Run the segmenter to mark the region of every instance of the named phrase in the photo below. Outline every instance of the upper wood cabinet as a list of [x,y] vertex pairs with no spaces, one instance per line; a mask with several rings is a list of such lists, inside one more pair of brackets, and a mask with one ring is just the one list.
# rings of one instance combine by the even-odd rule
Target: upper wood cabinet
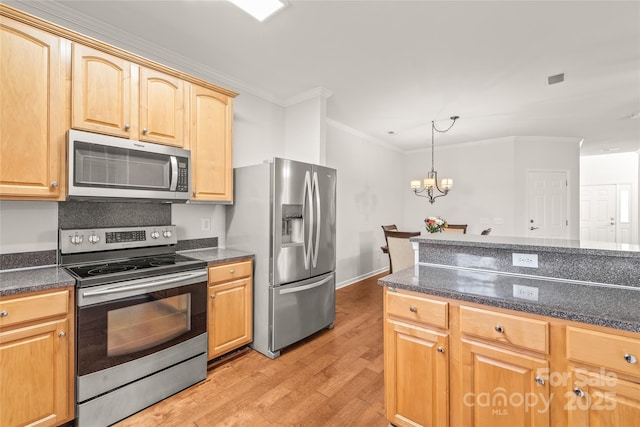
[[232,141],[233,97],[191,83],[190,108],[190,147],[192,154],[192,200],[204,201],[232,202],[233,197]]
[[[132,82],[132,64],[125,60],[73,42],[72,51],[72,128],[104,133],[127,138],[136,135],[138,125],[137,109],[136,94],[137,82]],[[135,67],[134,78],[138,78],[135,72]]]
[[73,73],[72,82],[72,127],[137,140],[181,147],[185,145],[185,80],[148,68],[142,67],[116,56],[74,42],[72,52]]
[[144,67],[140,67],[139,101],[139,118],[140,118],[138,139],[142,141],[153,142],[180,147],[185,146],[187,140],[185,134],[187,113],[185,114],[187,97],[185,91],[188,84],[184,81],[176,77]]
[[68,42],[61,38],[3,16],[0,22],[0,120],[2,127],[0,134],[0,197],[4,199],[34,199],[55,200],[64,197],[65,155],[66,110],[65,81],[67,64],[65,54]]

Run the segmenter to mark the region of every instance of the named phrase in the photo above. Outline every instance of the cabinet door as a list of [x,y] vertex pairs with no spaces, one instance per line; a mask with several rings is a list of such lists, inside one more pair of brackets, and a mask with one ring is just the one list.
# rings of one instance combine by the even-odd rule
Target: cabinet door
[[141,66],[140,71],[140,123],[139,140],[181,147],[185,145],[185,82],[178,78],[150,69]]
[[[137,66],[133,66],[130,62],[86,46],[74,43],[72,50],[72,128],[108,134],[128,138],[132,135],[137,136]],[[134,71],[132,76],[132,67]]]
[[588,371],[581,369],[571,369],[570,389],[567,391],[564,408],[567,412],[570,427],[585,427],[596,426],[601,427],[640,426],[640,384],[618,378],[615,373],[602,370],[598,373]]
[[208,355],[209,359],[219,356],[252,341],[252,278],[247,278],[231,282],[209,286],[209,312],[208,323],[209,345]]
[[4,17],[0,22],[0,85],[2,92],[0,99],[0,120],[2,127],[0,134],[0,198],[54,199],[63,197],[65,138],[66,128],[65,66],[63,50],[67,42],[63,39]]
[[192,84],[190,113],[191,117],[190,146],[192,154],[192,186],[193,192],[192,199],[213,201],[232,202],[233,193],[232,138],[233,98],[203,87]]
[[70,346],[69,341],[68,320],[46,322],[7,331],[0,332],[0,370],[2,377],[0,384],[0,425],[9,427],[21,425],[58,425],[68,420],[74,414],[68,414],[68,403],[74,398],[71,386],[72,374],[69,368]]
[[548,426],[550,418],[549,406],[550,402],[549,384],[544,380],[549,364],[543,359],[463,339],[462,344],[463,378],[463,424],[467,426],[520,427]]
[[396,426],[448,426],[448,396],[449,390],[448,361],[448,336],[419,327],[387,319],[385,323],[385,389],[386,415],[388,420]]

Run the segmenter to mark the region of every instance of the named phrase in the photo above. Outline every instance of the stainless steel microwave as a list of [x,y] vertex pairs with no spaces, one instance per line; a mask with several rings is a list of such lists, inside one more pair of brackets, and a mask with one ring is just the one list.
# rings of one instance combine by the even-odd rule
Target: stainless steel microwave
[[68,199],[153,199],[165,201],[185,202],[190,199],[191,187],[191,158],[189,150],[76,130],[68,130]]

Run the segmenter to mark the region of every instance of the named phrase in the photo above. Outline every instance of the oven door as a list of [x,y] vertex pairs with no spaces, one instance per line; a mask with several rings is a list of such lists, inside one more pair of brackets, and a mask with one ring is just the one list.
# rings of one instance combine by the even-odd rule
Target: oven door
[[77,288],[77,376],[80,377],[130,362],[174,346],[206,333],[207,307],[207,269],[197,270],[103,285],[87,288]]

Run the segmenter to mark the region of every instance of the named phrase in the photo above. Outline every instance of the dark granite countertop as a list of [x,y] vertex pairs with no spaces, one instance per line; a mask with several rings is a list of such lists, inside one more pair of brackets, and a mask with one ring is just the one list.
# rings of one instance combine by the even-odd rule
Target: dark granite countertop
[[26,269],[0,271],[0,296],[6,296],[38,291],[60,288],[75,285],[75,280],[61,268],[57,266],[48,266],[44,267],[38,267]]
[[[494,273],[453,267],[418,265],[378,279],[381,285],[414,291],[431,295],[546,316],[635,332],[640,332],[640,288],[619,286],[589,285],[558,280],[546,280],[499,273]],[[538,302],[514,297],[513,284],[535,287],[538,288]]]
[[604,242],[577,240],[498,236],[486,236],[448,233],[435,233],[411,238],[412,241],[442,245],[465,246],[529,251],[554,252],[579,255],[588,255],[611,256],[640,259],[640,245]]
[[[70,286],[75,286],[75,280],[59,266],[47,266],[39,267],[0,271],[0,296],[6,296]],[[218,248],[206,248],[202,249],[180,251],[181,254],[205,261],[210,265],[242,259],[251,258],[255,255],[251,253],[232,249]]]
[[253,253],[243,251],[230,248],[220,248],[217,247],[213,248],[198,249],[183,251],[179,251],[180,254],[205,261],[210,265],[226,262],[255,257]]

